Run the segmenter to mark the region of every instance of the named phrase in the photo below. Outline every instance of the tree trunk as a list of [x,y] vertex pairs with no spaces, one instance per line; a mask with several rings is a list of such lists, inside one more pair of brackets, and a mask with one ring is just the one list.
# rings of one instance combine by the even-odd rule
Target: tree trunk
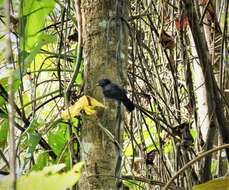
[[96,87],[96,82],[101,79],[107,78],[118,84],[125,85],[127,77],[127,71],[126,67],[128,54],[127,50],[128,46],[128,32],[126,22],[128,14],[128,8],[127,1],[121,0],[81,0],[82,20],[82,24],[83,50],[85,67],[84,74],[84,78],[85,84],[84,89],[84,93],[93,97],[100,101],[104,102],[107,108],[104,110],[98,110],[96,116],[88,116],[84,118],[82,130],[81,155],[85,165],[79,185],[79,188],[83,190],[100,189],[104,189],[108,190],[112,189],[116,189],[115,180],[114,176],[116,163],[116,156],[114,143],[110,139],[99,126],[99,123],[114,135],[116,123],[116,103],[112,100],[105,100],[100,87]]

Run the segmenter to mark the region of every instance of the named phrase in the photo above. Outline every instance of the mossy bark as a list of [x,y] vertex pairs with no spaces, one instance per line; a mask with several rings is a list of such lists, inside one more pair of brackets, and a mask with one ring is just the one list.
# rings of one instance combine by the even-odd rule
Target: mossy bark
[[101,129],[98,124],[99,123],[113,134],[114,134],[116,122],[116,105],[114,101],[105,99],[104,98],[100,87],[96,87],[96,82],[101,79],[108,78],[114,82],[122,85],[126,85],[127,71],[127,65],[128,31],[126,21],[128,14],[128,8],[127,1],[121,0],[81,0],[82,22],[83,51],[85,67],[84,74],[85,85],[84,89],[84,93],[93,97],[102,102],[104,102],[107,108],[102,110],[97,111],[96,116],[85,117],[82,130],[81,155],[85,165],[79,185],[80,190],[103,189],[116,189],[115,178],[110,176],[114,176],[116,161],[115,148],[114,144],[108,136]]

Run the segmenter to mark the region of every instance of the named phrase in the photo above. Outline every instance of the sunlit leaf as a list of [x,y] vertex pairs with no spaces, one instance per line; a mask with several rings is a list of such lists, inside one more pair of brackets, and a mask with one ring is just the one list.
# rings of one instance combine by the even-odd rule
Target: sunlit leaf
[[148,126],[152,126],[156,124],[155,123],[152,119],[152,118],[147,117],[146,116],[145,121]]
[[166,141],[166,142],[164,146],[164,152],[168,154],[172,152],[173,148],[171,140],[170,140]]
[[55,36],[44,34],[43,34],[39,36],[38,40],[38,44],[36,45],[25,59],[25,68],[28,68],[30,64],[34,59],[39,52],[42,47],[43,46],[49,43],[51,43],[55,42],[56,39]]
[[[64,190],[71,187],[79,180],[80,176],[80,171],[82,167],[83,163],[79,163],[74,166],[73,167],[70,171],[62,173],[55,173],[49,174],[50,170],[50,166],[48,171],[45,167],[42,171],[35,172],[31,172],[29,175],[20,177],[17,181],[17,190],[33,189],[34,190],[48,190],[52,189],[59,190]],[[63,167],[62,163],[60,168],[59,169],[63,168]],[[52,167],[56,167],[55,165]],[[58,169],[56,168],[55,168],[53,169]],[[58,170],[57,170],[55,171],[60,171]],[[48,173],[46,172],[49,171]]]
[[123,183],[125,186],[129,187],[129,189],[134,190],[138,190],[139,189],[139,185],[137,184],[140,182],[133,180],[124,180]]
[[24,0],[23,3],[23,11],[21,15],[24,21],[25,26],[23,28],[23,40],[21,44],[21,49],[28,51],[32,50],[35,46],[40,40],[41,39],[39,39],[42,34],[41,30],[44,28],[45,20],[48,15],[53,9],[55,4],[54,0],[45,1],[35,0]]
[[128,157],[133,155],[133,148],[130,142],[129,144],[124,150],[124,154],[127,158]]
[[[55,190],[64,190],[68,188],[70,188],[79,180],[81,173],[81,169],[83,165],[83,163],[81,162],[73,166],[73,168],[69,171],[60,173],[56,173],[58,172],[64,168],[64,165],[62,164],[49,166],[40,171],[33,171],[28,174],[29,175],[22,176],[17,179],[16,185],[16,189],[19,190]],[[4,176],[0,182],[0,189],[2,190],[6,190],[10,189],[10,184],[12,181],[9,176]]]
[[80,73],[82,73],[84,68],[84,64],[82,62],[80,66],[80,71],[75,81],[76,84],[80,85],[82,82],[82,74]]
[[89,96],[82,96],[75,104],[71,106],[67,109],[62,112],[61,116],[65,119],[70,119],[68,118],[73,117],[79,115],[81,111],[86,111],[84,112],[88,115],[91,115],[96,113],[96,107],[101,107],[105,108],[105,106],[101,103],[95,99]]
[[215,179],[203,184],[194,186],[193,189],[194,190],[229,190],[229,177],[225,177],[227,178],[221,178]]
[[193,129],[190,129],[191,136],[192,136],[194,140],[197,136],[197,131]]
[[3,4],[4,0],[0,0],[0,6]]

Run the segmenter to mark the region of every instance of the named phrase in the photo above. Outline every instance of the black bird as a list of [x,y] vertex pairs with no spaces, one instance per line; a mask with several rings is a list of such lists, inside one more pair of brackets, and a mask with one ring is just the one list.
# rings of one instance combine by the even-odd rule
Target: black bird
[[101,86],[103,91],[104,96],[107,98],[113,99],[122,102],[124,104],[128,111],[133,111],[135,107],[133,103],[130,99],[128,99],[126,90],[125,90],[121,87],[116,84],[112,83],[109,79],[102,79],[98,81],[97,86]]

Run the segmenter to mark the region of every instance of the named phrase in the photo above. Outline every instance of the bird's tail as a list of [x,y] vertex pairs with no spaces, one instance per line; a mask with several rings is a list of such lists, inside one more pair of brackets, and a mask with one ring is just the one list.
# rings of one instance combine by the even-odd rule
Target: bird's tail
[[130,100],[127,98],[123,101],[122,102],[125,106],[129,112],[133,111],[135,107],[134,103]]

